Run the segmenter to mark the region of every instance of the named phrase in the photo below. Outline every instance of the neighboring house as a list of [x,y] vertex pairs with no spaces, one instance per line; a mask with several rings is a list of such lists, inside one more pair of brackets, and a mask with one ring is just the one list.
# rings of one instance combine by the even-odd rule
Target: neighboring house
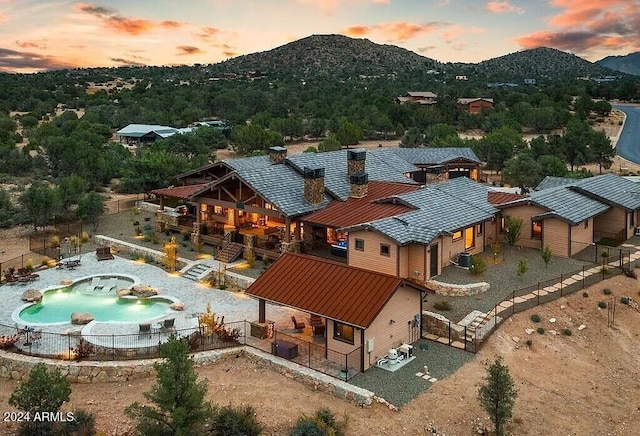
[[458,98],[457,103],[459,107],[471,114],[478,114],[482,111],[492,109],[494,105],[494,102],[492,98]]
[[404,343],[413,343],[421,337],[420,320],[423,299],[429,291],[423,287],[395,276],[360,268],[356,268],[337,262],[299,254],[285,253],[274,263],[246,290],[246,294],[259,299],[258,323],[267,322],[266,302],[293,308],[323,318],[326,326],[324,337],[324,357],[343,365],[363,371],[376,364],[378,359],[387,355],[388,350]]
[[456,75],[455,78],[455,80],[462,81],[467,81],[468,79],[469,78],[465,75]]
[[193,130],[190,128],[179,129],[173,127],[158,125],[134,124],[129,124],[129,125],[117,131],[117,134],[121,143],[123,142],[128,145],[143,144],[149,144],[161,139],[165,139],[177,133],[187,133]]
[[395,102],[400,104],[409,103],[416,103],[424,105],[432,105],[437,103],[437,94],[430,92],[413,92],[409,91],[403,96],[396,97]]
[[529,78],[525,78],[524,81],[525,84],[528,85],[537,85],[538,83],[537,79]]

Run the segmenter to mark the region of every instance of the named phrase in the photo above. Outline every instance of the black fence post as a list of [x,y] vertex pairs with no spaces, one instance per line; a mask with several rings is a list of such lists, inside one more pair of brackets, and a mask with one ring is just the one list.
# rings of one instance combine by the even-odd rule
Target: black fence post
[[562,298],[563,296],[563,273],[561,273],[560,278],[560,294]]
[[468,341],[467,332],[467,327],[465,324],[464,329],[464,350],[467,351],[467,339]]
[[512,315],[515,314],[515,291],[513,291],[512,294]]
[[540,305],[540,282],[538,282],[537,285],[537,305]]
[[585,268],[583,265],[582,270],[582,289],[586,288],[585,287]]
[[449,321],[448,326],[448,345],[451,345],[451,321]]

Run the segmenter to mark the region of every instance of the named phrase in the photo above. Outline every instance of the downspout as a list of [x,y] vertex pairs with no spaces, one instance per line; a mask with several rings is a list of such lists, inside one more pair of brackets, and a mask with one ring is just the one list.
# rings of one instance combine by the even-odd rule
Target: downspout
[[571,257],[571,242],[572,236],[571,238],[572,231],[572,227],[570,223],[567,223],[569,229],[568,234],[568,257]]
[[365,329],[361,329],[361,366],[360,371],[363,372],[365,371],[364,367],[365,349]]

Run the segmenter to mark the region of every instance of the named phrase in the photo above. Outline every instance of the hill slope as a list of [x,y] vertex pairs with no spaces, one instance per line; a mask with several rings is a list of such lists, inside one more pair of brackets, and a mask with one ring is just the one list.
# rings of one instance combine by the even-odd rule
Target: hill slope
[[623,56],[608,56],[596,62],[597,64],[611,69],[617,71],[633,75],[640,76],[640,51]]
[[359,75],[385,75],[414,70],[426,70],[436,68],[441,64],[434,60],[396,46],[375,44],[367,39],[356,39],[340,35],[313,35],[270,50],[241,56],[214,65],[220,71],[237,73],[255,71],[272,75],[290,75],[300,77],[306,77],[316,75],[329,75],[339,77]]
[[472,64],[477,71],[488,75],[518,78],[565,77],[596,76],[613,74],[611,70],[603,66],[588,61],[575,55],[551,48],[542,47],[509,54],[481,62],[477,64]]

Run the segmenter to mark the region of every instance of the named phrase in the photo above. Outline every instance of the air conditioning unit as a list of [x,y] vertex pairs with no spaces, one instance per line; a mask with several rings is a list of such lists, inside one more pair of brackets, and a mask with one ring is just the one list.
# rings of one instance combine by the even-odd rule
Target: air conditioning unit
[[399,353],[403,354],[405,358],[409,358],[413,356],[413,346],[405,343],[406,344],[403,344],[397,349]]

